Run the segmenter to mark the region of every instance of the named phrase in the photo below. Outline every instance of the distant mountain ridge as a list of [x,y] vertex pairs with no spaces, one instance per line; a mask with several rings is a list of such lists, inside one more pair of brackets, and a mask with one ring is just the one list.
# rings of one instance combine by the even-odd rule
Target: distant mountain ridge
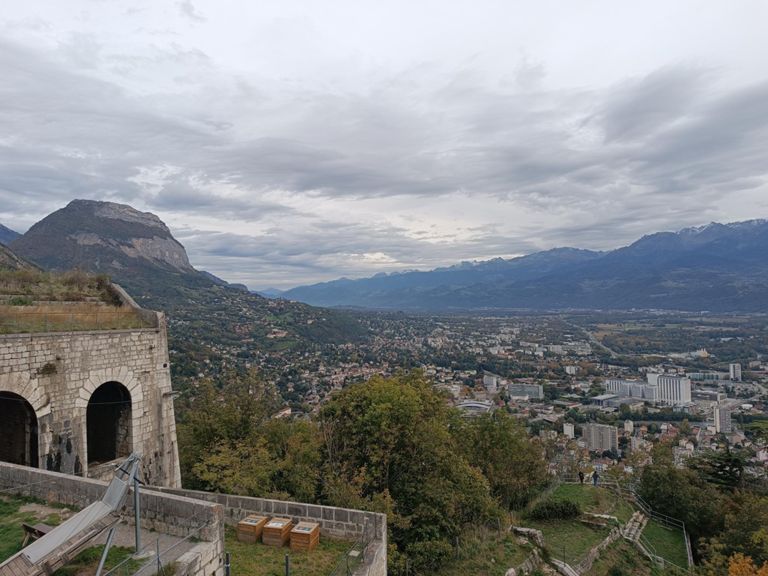
[[0,225],[0,244],[8,246],[7,245],[20,236],[19,233],[1,224]]
[[508,260],[500,259],[458,265],[429,271],[382,275],[356,280],[343,279],[287,290],[280,297],[322,306],[341,306],[413,310],[541,309],[629,309],[633,308],[725,311],[768,311],[768,220],[752,220],[727,224],[714,223],[677,232],[662,232],[645,236],[628,246],[603,253],[572,248],[559,248]]

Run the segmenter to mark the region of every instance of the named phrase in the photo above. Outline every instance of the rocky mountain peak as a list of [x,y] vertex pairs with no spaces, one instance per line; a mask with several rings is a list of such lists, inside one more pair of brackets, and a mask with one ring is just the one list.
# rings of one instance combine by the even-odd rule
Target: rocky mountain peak
[[76,210],[87,210],[92,212],[95,217],[119,220],[126,222],[131,222],[151,228],[156,228],[162,231],[166,234],[170,236],[170,231],[163,221],[157,216],[149,212],[142,212],[128,205],[105,201],[83,200],[78,199],[70,202],[66,208]]
[[30,228],[28,232],[13,242],[12,247],[20,255],[47,268],[80,268],[113,274],[129,270],[157,267],[176,272],[194,273],[184,248],[172,235],[165,223],[154,214],[137,210],[129,206],[110,202],[87,200],[74,200],[65,207],[51,214]]

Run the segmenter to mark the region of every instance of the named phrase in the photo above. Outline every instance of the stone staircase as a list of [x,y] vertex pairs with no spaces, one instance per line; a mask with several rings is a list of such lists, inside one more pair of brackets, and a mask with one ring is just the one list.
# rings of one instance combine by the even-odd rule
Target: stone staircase
[[636,511],[622,529],[622,536],[630,542],[637,543],[644,528],[648,521],[648,517],[640,511]]

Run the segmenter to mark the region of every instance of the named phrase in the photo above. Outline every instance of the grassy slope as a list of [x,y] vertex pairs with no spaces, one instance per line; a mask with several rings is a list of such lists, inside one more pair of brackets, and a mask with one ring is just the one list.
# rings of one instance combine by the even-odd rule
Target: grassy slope
[[[599,543],[607,536],[610,529],[587,525],[576,520],[562,520],[544,521],[522,520],[523,525],[541,530],[550,553],[556,558],[564,560],[572,565],[578,563],[591,548]],[[571,500],[577,502],[584,512],[615,515],[623,522],[631,516],[632,510],[631,506],[606,489],[598,488],[588,485],[562,484],[555,489],[549,497],[556,500]]]
[[471,532],[463,534],[459,542],[458,558],[450,561],[447,565],[436,572],[434,576],[463,576],[467,575],[504,576],[508,569],[520,565],[526,558],[530,551],[529,547],[521,546],[513,535],[485,529],[476,529]]
[[590,485],[568,484],[562,484],[552,493],[551,498],[562,500],[572,500],[579,504],[583,512],[612,515],[617,517],[621,523],[628,521],[634,511],[630,504],[607,489],[599,488]]
[[642,554],[630,543],[625,540],[621,539],[604,551],[594,564],[591,570],[587,572],[584,576],[617,576],[621,575],[632,576],[652,576],[652,570],[650,564]]
[[674,529],[669,529],[653,520],[650,520],[643,531],[643,537],[655,548],[656,554],[677,565],[683,567],[687,567],[687,554],[685,542],[682,531]]

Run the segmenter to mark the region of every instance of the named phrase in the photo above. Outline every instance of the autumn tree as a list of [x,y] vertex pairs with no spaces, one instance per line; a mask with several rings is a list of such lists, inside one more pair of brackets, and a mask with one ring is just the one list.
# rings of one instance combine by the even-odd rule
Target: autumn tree
[[488,482],[479,468],[471,465],[451,432],[452,412],[417,371],[387,379],[375,377],[365,383],[348,387],[322,408],[321,421],[327,458],[324,484],[325,496],[332,504],[376,509],[388,513],[391,541],[395,548],[390,553],[390,573],[398,573],[404,555],[408,556],[412,570],[418,573],[430,573],[451,554],[453,539],[464,525],[488,521],[497,511]]

